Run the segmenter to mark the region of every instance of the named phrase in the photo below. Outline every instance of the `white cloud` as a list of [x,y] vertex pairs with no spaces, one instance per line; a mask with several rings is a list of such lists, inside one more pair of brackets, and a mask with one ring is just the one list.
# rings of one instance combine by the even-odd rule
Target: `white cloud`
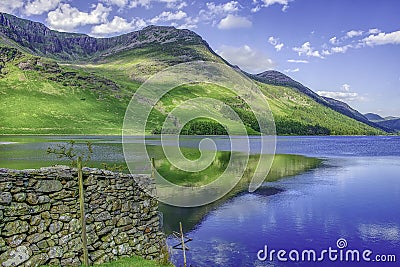
[[60,4],[60,0],[35,0],[33,1],[29,1],[25,6],[25,8],[24,13],[28,15],[40,15],[51,10],[53,10]]
[[268,42],[273,45],[279,44],[278,43],[279,39],[272,36],[271,35],[268,39]]
[[322,91],[317,91],[317,95],[318,94],[321,96],[327,97],[335,99],[342,101],[346,101],[351,102],[351,101],[360,100],[358,93],[348,92],[340,92]]
[[107,36],[111,34],[119,33],[120,34],[129,32],[140,29],[146,26],[146,22],[143,19],[139,18],[135,18],[130,22],[129,22],[125,19],[118,16],[115,16],[112,21],[92,27],[91,35],[102,37]]
[[322,50],[321,54],[324,56],[327,56],[333,54],[328,50]]
[[232,64],[237,65],[244,70],[252,73],[256,73],[270,69],[275,66],[274,62],[261,52],[253,49],[247,45],[241,47],[223,46],[216,52],[225,59]]
[[171,25],[174,26],[180,29],[193,29],[197,28],[197,25],[199,21],[199,19],[198,17],[192,18],[194,17],[188,17],[184,19],[184,23],[180,25],[176,24],[177,25]]
[[294,68],[296,69],[285,69],[284,72],[289,73],[293,73],[298,72],[301,70],[298,68]]
[[261,0],[261,4],[258,0],[253,0],[253,4],[257,5],[253,8],[251,10],[252,13],[258,12],[261,8],[262,7],[268,7],[272,5],[277,4],[282,5],[282,11],[286,11],[289,7],[289,5],[288,5],[291,0]]
[[198,20],[207,23],[211,23],[212,26],[216,26],[220,22],[221,18],[226,17],[231,14],[233,15],[235,14],[242,8],[238,1],[231,1],[225,3],[219,4],[213,3],[215,2],[210,2],[206,3],[206,9],[203,9],[199,11]]
[[[324,48],[321,52],[322,56],[327,56],[339,53],[345,54],[350,48],[359,48],[361,47],[357,44],[355,45],[349,44],[341,46],[334,46],[329,48],[328,45],[324,44],[323,47]],[[332,41],[331,43],[340,43],[336,40],[336,38],[334,42]]]
[[375,28],[371,29],[369,29],[368,33],[371,34],[376,34],[381,32],[379,29]]
[[122,8],[128,5],[129,1],[130,0],[104,0],[102,1],[110,5],[115,5],[121,8]]
[[365,99],[364,97],[355,92],[349,92],[351,91],[351,87],[349,84],[345,83],[340,88],[341,91],[317,91],[317,95],[318,94],[322,96],[332,98],[346,102],[350,102],[358,100],[359,101],[364,101]]
[[378,34],[374,35],[371,35],[367,37],[362,40],[363,42],[364,43],[370,46],[378,45],[395,44],[400,44],[400,31],[397,31],[389,33],[384,33],[382,32]]
[[179,10],[183,8],[188,6],[188,4],[186,2],[182,2],[180,3],[167,5],[168,8]]
[[290,0],[262,0],[262,1],[266,7],[270,6],[271,5],[277,4],[284,5],[288,5],[289,1]]
[[56,10],[49,12],[46,21],[50,28],[57,30],[64,31],[73,31],[76,27],[80,26],[98,24],[107,22],[107,18],[112,8],[104,7],[102,3],[98,3],[90,13],[82,12],[76,8],[72,7],[68,4],[61,4]]
[[306,64],[310,62],[306,60],[298,60],[290,59],[288,60],[287,61],[287,62],[292,63],[302,63]]
[[272,36],[270,38],[269,36],[268,42],[272,45],[273,45],[276,50],[276,51],[280,51],[284,46],[284,44],[279,42],[279,39]]
[[16,10],[23,7],[24,3],[23,0],[1,0],[0,3],[0,12],[8,13],[12,13]]
[[339,42],[336,36],[335,36],[330,39],[329,40],[330,43],[334,45],[338,44]]
[[146,7],[144,8],[149,9],[151,6],[151,0],[130,0],[129,3],[129,8],[143,7]]
[[245,17],[237,16],[229,14],[219,22],[218,27],[220,29],[226,29],[245,28],[249,28],[252,26],[252,22],[246,18]]
[[184,23],[180,25],[178,24],[175,25],[171,24],[171,26],[175,26],[178,29],[187,29],[192,30],[197,28],[197,25],[196,24]]
[[346,36],[347,38],[351,38],[355,37],[360,36],[363,34],[363,31],[359,30],[358,31],[354,30],[352,30],[348,32],[347,31]]
[[352,45],[344,45],[346,46],[342,46],[332,47],[330,51],[330,54],[339,53],[346,53],[348,49],[352,47]]
[[206,3],[207,9],[213,14],[221,14],[223,15],[233,13],[237,11],[239,11],[240,6],[238,2],[236,1],[231,1],[224,4],[220,4],[218,5],[213,2]]
[[159,2],[164,3],[166,3],[166,7],[171,9],[175,9],[179,10],[188,5],[185,1],[179,0],[159,0]]
[[351,88],[351,86],[350,85],[345,83],[345,84],[342,85],[341,88],[342,91],[349,92]]
[[311,46],[310,42],[306,42],[300,47],[295,47],[294,46],[293,51],[298,52],[299,57],[300,56],[304,54],[305,55],[309,57],[313,57],[324,58],[320,53],[319,51],[313,49]]
[[181,20],[187,17],[187,14],[184,12],[180,10],[175,12],[165,11],[164,11],[159,15],[149,20],[151,24],[156,24],[161,21],[162,22],[168,21],[172,21]]
[[284,44],[282,43],[280,43],[276,45],[273,47],[277,50],[275,51],[280,51],[284,46]]
[[255,13],[261,10],[261,8],[258,4],[257,6],[251,9],[251,13]]

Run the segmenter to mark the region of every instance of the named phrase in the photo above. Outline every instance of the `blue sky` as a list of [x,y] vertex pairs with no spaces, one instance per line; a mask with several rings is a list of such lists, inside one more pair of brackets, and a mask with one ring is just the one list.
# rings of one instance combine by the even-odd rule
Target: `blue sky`
[[400,1],[396,0],[250,0],[223,1],[217,0],[202,1],[190,0],[89,0],[85,1],[67,0],[0,0],[0,11],[10,13],[25,18],[42,22],[52,29],[84,33],[98,37],[112,36],[140,29],[148,25],[170,25],[193,30],[202,36],[216,52],[232,63],[238,65],[244,70],[255,73],[270,69],[275,69],[286,74],[322,95],[333,97],[346,102],[361,112],[375,112],[384,116],[392,115],[400,117]]

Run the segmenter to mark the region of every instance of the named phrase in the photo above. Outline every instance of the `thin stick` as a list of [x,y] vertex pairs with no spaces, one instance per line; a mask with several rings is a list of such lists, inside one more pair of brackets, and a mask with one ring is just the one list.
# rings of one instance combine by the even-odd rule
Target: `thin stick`
[[155,178],[155,160],[152,156],[151,160],[151,164],[152,168],[151,175],[152,178]]
[[183,253],[184,263],[184,267],[188,266],[187,265],[186,259],[185,246],[184,236],[183,233],[182,224],[180,221],[180,231],[181,235],[182,247]]
[[84,205],[84,193],[83,184],[82,163],[82,158],[78,156],[77,163],[78,173],[79,193],[80,211],[81,221],[82,237],[81,235],[83,248],[84,264],[85,266],[89,266],[88,255],[87,241],[86,226],[85,212]]

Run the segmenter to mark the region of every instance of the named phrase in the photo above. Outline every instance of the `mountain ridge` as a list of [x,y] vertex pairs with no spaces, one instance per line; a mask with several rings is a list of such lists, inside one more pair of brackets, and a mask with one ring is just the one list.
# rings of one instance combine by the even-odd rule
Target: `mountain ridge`
[[393,119],[385,120],[377,122],[377,124],[382,126],[383,127],[389,128],[393,130],[393,131],[400,132],[400,120],[398,117],[397,119]]
[[375,123],[375,122],[369,120],[362,114],[345,103],[341,101],[331,98],[321,96],[299,82],[294,80],[288,76],[278,71],[274,70],[268,70],[258,74],[251,74],[244,72],[247,76],[257,81],[264,83],[285,86],[291,87],[306,95],[310,97],[317,102],[334,110],[349,117],[366,124],[372,127],[379,128],[390,133],[391,131],[389,128]]
[[383,117],[377,114],[373,113],[367,113],[363,115],[368,118],[371,121],[383,127],[390,129],[395,132],[396,132],[400,131],[400,118],[392,116]]
[[103,38],[92,37],[85,34],[61,32],[51,30],[42,23],[18,18],[19,17],[4,13],[0,13],[0,31],[0,35],[1,39],[8,38],[24,48],[28,48],[30,52],[39,56],[49,57],[58,60],[72,61],[76,60],[89,59],[94,60],[109,53],[114,53],[157,42],[161,44],[170,43],[176,41],[180,43],[193,44],[202,44],[209,47],[208,43],[195,33],[189,30],[179,30],[171,26],[155,26],[151,25],[146,27],[141,30],[113,37]]
[[385,120],[386,119],[377,114],[373,113],[366,113],[364,114],[363,114],[367,119],[374,122],[381,121]]

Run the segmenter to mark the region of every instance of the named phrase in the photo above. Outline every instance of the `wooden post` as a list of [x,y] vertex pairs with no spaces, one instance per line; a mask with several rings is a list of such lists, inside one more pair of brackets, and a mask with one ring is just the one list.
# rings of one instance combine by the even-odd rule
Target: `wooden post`
[[81,223],[82,234],[81,237],[82,238],[83,254],[84,260],[83,265],[85,266],[89,266],[88,255],[87,241],[86,226],[86,222],[84,204],[84,191],[83,184],[82,163],[82,158],[78,156],[77,162],[78,174],[79,194],[80,209]]
[[186,257],[185,248],[184,234],[183,233],[182,224],[180,221],[180,229],[181,237],[182,247],[183,253],[184,263],[184,267],[187,267]]
[[155,160],[152,156],[151,161],[151,176],[154,180],[155,176]]

